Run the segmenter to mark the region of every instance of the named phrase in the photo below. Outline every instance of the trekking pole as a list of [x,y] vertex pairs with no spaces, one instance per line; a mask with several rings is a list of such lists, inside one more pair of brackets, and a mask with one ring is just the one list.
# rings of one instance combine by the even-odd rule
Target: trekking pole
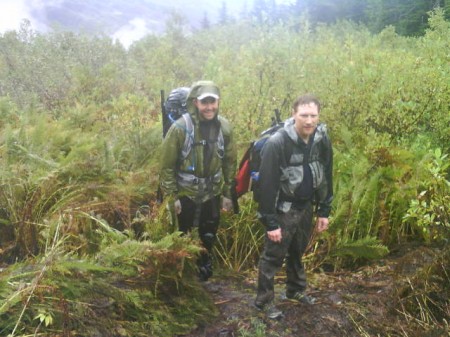
[[238,197],[236,189],[236,179],[233,179],[233,181],[231,191],[231,197],[233,208],[234,214],[239,214],[240,210],[239,208]]
[[[164,101],[165,99],[165,93],[163,89],[161,89],[160,92],[161,106],[162,120],[163,134],[163,138],[165,137],[167,120],[165,109]],[[161,204],[163,201],[163,195],[162,190],[160,185],[159,185],[157,190],[156,199],[159,204]]]
[[279,109],[277,107],[274,111],[276,123],[278,124],[281,123],[281,114]]
[[162,120],[163,134],[163,138],[164,138],[167,132],[168,128],[168,126],[167,128],[169,122],[166,114],[165,105],[165,92],[162,88],[160,91],[160,98],[161,108]]

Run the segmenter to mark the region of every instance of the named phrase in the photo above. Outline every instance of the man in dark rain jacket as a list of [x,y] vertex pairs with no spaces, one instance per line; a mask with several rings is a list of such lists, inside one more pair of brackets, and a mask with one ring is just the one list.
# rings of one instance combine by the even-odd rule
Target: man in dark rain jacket
[[332,184],[332,146],[324,124],[319,124],[320,103],[313,95],[305,95],[298,98],[293,104],[292,117],[286,121],[284,127],[269,138],[262,151],[262,160],[259,173],[259,186],[261,193],[258,212],[261,221],[266,227],[265,245],[259,263],[258,287],[255,305],[258,309],[265,310],[269,318],[277,318],[283,313],[274,305],[274,277],[286,258],[286,298],[308,304],[314,304],[314,299],[305,293],[307,284],[305,270],[301,259],[306,249],[313,230],[313,214],[316,207],[316,226],[318,233],[328,228],[328,220],[333,195]]
[[237,152],[231,126],[227,120],[219,115],[220,90],[212,81],[200,81],[193,84],[187,98],[187,107],[189,114],[185,114],[172,125],[167,134],[163,144],[161,161],[160,186],[165,196],[169,201],[177,217],[179,230],[185,233],[191,231],[193,227],[198,227],[199,236],[207,252],[202,253],[198,261],[200,280],[206,281],[212,274],[211,250],[216,239],[216,233],[219,225],[221,208],[227,211],[232,209],[231,195],[237,160]]

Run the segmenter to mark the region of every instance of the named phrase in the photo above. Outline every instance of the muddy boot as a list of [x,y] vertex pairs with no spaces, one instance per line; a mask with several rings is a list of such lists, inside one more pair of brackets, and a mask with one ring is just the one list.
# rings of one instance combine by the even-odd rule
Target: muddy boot
[[199,277],[200,281],[205,282],[210,278],[213,274],[212,270],[206,266],[202,266],[200,267],[199,268]]
[[279,319],[283,317],[283,312],[272,303],[274,302],[270,302],[266,304],[258,303],[260,302],[255,301],[255,307],[259,310],[265,313],[266,317],[270,319]]
[[292,293],[286,292],[286,298],[292,301],[300,302],[301,303],[311,305],[315,304],[316,300],[314,297],[308,295],[304,292],[298,292]]
[[213,275],[213,271],[212,262],[210,257],[209,254],[205,254],[200,257],[198,263],[199,277],[200,281],[204,282],[208,280]]

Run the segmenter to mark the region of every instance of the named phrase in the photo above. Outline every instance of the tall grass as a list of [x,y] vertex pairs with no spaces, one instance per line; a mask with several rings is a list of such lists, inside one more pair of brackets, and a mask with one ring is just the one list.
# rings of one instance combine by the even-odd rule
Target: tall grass
[[254,203],[250,194],[241,198],[240,203],[240,213],[236,215],[223,214],[221,224],[217,236],[218,238],[215,247],[215,253],[221,264],[230,269],[237,272],[244,271],[250,269],[256,265],[260,252],[265,230],[262,224],[258,222]]

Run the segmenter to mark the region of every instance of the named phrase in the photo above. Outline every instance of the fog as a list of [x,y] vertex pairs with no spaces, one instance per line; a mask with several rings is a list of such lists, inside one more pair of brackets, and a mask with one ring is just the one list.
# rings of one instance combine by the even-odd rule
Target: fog
[[30,1],[22,0],[2,0],[0,3],[0,11],[1,15],[0,24],[0,32],[3,33],[9,30],[19,30],[21,22],[25,19],[27,19],[31,22],[32,26],[37,27],[41,25],[33,18],[32,11],[32,7]]
[[[65,13],[65,6],[70,3],[73,7],[75,2],[64,2],[64,0],[0,0],[0,35],[11,30],[19,30],[20,27],[24,20],[28,20],[33,30],[40,32],[45,32],[50,30],[52,25],[57,24],[64,28],[68,24],[65,22],[49,22],[48,15],[48,11],[57,9],[64,14],[66,19],[74,19],[69,16],[74,11]],[[118,10],[119,14],[115,13],[111,17],[111,21],[116,23],[116,30],[109,34],[113,40],[119,40],[126,48],[133,42],[140,39],[149,33],[161,31],[161,23],[143,16],[142,13],[125,13],[129,16],[122,15]],[[251,8],[254,0],[225,0],[227,7],[229,13],[234,16],[238,16],[244,6]],[[223,1],[208,2],[210,3],[209,11],[216,16]],[[142,0],[143,3],[153,2],[163,7],[168,7],[168,1],[159,0],[161,1]],[[101,0],[82,0],[87,2],[83,5],[89,4],[92,8],[96,8],[95,4],[103,2]],[[84,22],[80,21],[79,29],[89,31],[89,27],[83,27]],[[295,0],[278,0],[277,3],[291,3]],[[126,1],[116,0],[118,4],[128,3]],[[191,0],[190,6],[193,6],[195,1],[200,0]],[[92,13],[92,21],[95,17],[95,13]],[[176,4],[176,1],[171,1],[170,4]],[[183,0],[179,3],[184,3]],[[123,21],[122,25],[119,24]]]

